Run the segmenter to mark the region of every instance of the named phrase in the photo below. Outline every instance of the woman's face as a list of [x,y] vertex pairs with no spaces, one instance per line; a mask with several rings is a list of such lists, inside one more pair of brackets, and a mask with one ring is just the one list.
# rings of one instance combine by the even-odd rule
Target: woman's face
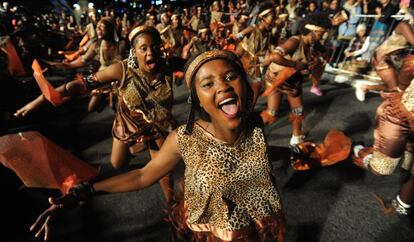
[[107,25],[104,21],[99,21],[96,28],[97,37],[100,39],[104,39],[108,37],[109,31],[109,29]]
[[159,61],[160,51],[160,44],[155,41],[152,35],[148,33],[144,33],[137,36],[135,42],[134,50],[135,54],[138,64],[139,68],[144,72],[149,73],[153,73],[157,70],[157,66]]
[[325,32],[326,31],[315,31],[308,33],[311,34],[312,38],[312,42],[320,41],[322,38]]
[[173,19],[172,17],[172,26],[175,28],[179,26],[179,18],[178,17],[174,17]]
[[269,12],[271,13],[266,14],[263,18],[262,22],[265,23],[265,26],[267,30],[268,30],[272,29],[274,24],[275,18],[275,13],[273,12]]
[[241,108],[245,106],[246,94],[245,80],[241,79],[244,78],[226,60],[218,59],[205,63],[197,72],[195,76],[195,88],[197,96],[200,102],[200,106],[207,112],[213,122],[224,126],[229,129],[233,130],[238,128],[241,122],[242,113],[246,111]]
[[315,3],[311,2],[309,5],[309,11],[314,12],[316,10],[316,6]]

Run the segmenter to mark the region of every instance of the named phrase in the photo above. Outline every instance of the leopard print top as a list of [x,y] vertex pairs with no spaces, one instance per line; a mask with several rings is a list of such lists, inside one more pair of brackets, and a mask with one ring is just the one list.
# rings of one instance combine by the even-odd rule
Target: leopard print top
[[281,211],[281,205],[278,192],[271,179],[271,168],[268,160],[265,140],[262,129],[257,127],[244,137],[237,146],[230,146],[224,142],[217,139],[196,123],[190,135],[185,134],[185,125],[180,126],[177,130],[178,144],[185,163],[185,186],[184,197],[187,208],[188,220],[189,224],[209,224],[215,227],[229,231],[234,231],[250,225],[254,220],[263,218]]

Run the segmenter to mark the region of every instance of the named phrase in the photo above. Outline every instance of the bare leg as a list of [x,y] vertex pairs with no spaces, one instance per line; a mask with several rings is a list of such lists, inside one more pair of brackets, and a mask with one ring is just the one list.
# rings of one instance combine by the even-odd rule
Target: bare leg
[[401,200],[405,203],[408,204],[412,204],[414,200],[414,176],[412,175],[411,175],[407,182],[402,185],[399,195]]
[[303,108],[303,104],[301,95],[300,95],[296,97],[288,96],[288,101],[292,111],[290,116],[292,124],[292,134],[296,136],[297,136],[301,135],[303,118],[302,110]]
[[[173,178],[171,172],[160,179],[160,185],[165,197],[167,206],[171,206],[173,201],[173,191],[174,193],[173,184]],[[158,150],[153,149],[149,149],[150,153],[151,159],[154,159],[158,154]],[[156,140],[155,141],[155,142],[159,149],[161,147],[164,141],[164,138],[160,138]]]
[[281,103],[282,97],[282,93],[281,93],[276,89],[271,93],[269,94],[267,102],[267,109],[262,111],[261,116],[265,125],[273,123],[277,120],[277,113],[279,109]]
[[111,163],[113,167],[117,169],[122,167],[128,163],[129,162],[129,158],[130,152],[129,154],[129,149],[128,145],[114,138],[113,139],[111,157]]
[[254,107],[256,103],[259,96],[260,90],[262,86],[262,82],[258,81],[256,82],[251,83],[251,87],[253,91],[253,107]]

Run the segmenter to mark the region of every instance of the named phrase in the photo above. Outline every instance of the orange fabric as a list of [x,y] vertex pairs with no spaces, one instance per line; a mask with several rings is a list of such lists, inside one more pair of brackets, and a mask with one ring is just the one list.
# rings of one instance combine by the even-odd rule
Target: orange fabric
[[[262,96],[267,96],[272,92],[279,86],[293,75],[296,71],[296,69],[290,67],[286,67],[277,73],[275,73],[270,74],[270,71],[268,71],[269,76],[266,79],[266,89],[263,93]],[[272,74],[274,75],[273,77]]]
[[228,44],[226,44],[223,48],[223,50],[227,50],[230,51],[235,52],[236,48],[236,45],[232,43]]
[[64,102],[64,98],[47,80],[43,75],[43,71],[40,66],[37,60],[35,58],[32,63],[33,75],[43,94],[45,98],[55,106],[58,106]]
[[347,158],[350,152],[352,143],[351,139],[342,132],[332,128],[326,136],[322,144],[317,145],[310,143],[303,143],[301,149],[305,157],[299,160],[293,161],[292,165],[294,169],[299,170],[307,170],[315,167],[328,166],[335,164]]
[[173,74],[175,78],[184,78],[184,72],[180,71],[175,71]]
[[81,41],[80,40],[79,46],[82,47],[89,41],[89,39],[88,35],[85,34]]
[[41,134],[35,131],[30,131],[17,134],[4,135],[0,137],[0,162],[5,166],[13,170],[27,187],[43,188],[60,189],[62,193],[67,194],[69,190],[72,186],[91,179],[97,175],[97,170],[63,149]]
[[7,50],[8,66],[8,70],[11,76],[25,76],[26,74],[26,72],[19,56],[13,44],[10,39],[6,41],[5,48],[6,52]]

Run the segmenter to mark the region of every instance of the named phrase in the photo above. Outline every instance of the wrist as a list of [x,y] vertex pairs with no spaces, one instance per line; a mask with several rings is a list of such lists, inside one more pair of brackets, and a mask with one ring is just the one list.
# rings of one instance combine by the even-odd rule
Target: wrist
[[69,191],[70,194],[80,201],[86,201],[91,200],[96,193],[96,192],[91,182],[83,182],[79,184],[72,187]]

